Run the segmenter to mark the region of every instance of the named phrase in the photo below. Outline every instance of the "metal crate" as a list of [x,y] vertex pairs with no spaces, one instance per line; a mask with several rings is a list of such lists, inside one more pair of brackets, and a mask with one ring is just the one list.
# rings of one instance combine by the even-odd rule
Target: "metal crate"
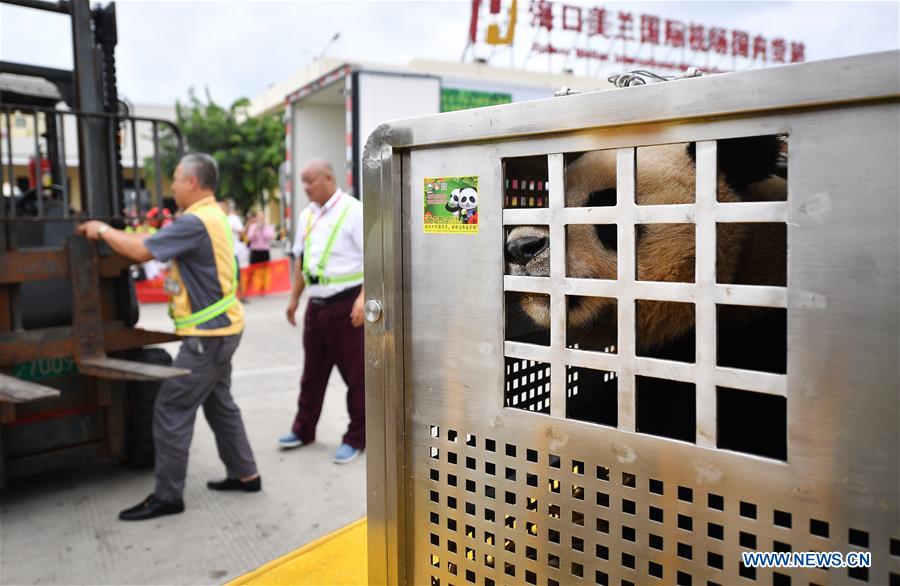
[[[900,78],[900,52],[692,79],[400,121],[380,126],[368,140],[364,165],[366,294],[372,310],[366,330],[370,579],[372,583],[457,584],[585,584],[900,583],[900,303]],[[637,223],[693,223],[696,234],[696,278],[692,284],[637,281],[634,238],[618,238],[618,281],[573,280],[564,274],[566,225],[608,223],[633,236]],[[788,138],[787,201],[725,204],[715,201],[717,139],[776,134]],[[787,287],[716,283],[716,224],[772,222],[786,227]],[[716,311],[736,305],[786,311],[786,375],[716,365]],[[727,450],[715,399],[722,388],[751,391],[784,405],[786,456],[781,459]],[[696,203],[673,206],[636,206],[633,199],[635,148],[693,141],[696,145]],[[691,303],[696,317],[696,358],[689,363],[635,355],[635,300]],[[477,235],[423,233],[423,180],[477,175],[479,196]],[[692,388],[690,436],[680,441],[640,432],[635,393],[641,376],[677,380]],[[618,163],[618,205],[603,210],[564,207],[565,154],[614,148]],[[566,342],[566,295],[594,295],[617,299],[616,353],[589,352]],[[512,225],[548,225],[552,242],[550,278],[504,276],[504,231]],[[754,569],[741,565],[744,551],[872,552],[869,569]],[[545,340],[511,341],[504,317],[504,296],[517,290],[550,296],[551,326]],[[546,158],[546,171],[549,184],[542,204],[512,192],[503,165],[523,157]],[[603,388],[617,417],[601,422],[570,419],[567,405]]]

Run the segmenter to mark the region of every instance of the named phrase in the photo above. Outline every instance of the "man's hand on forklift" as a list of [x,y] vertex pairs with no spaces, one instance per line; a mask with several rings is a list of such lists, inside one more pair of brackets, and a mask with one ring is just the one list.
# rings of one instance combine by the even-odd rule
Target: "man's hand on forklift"
[[152,255],[143,242],[150,234],[128,233],[111,227],[106,223],[96,220],[92,220],[81,224],[77,227],[78,233],[93,241],[103,240],[113,251],[131,260],[138,262],[143,262],[153,259]]
[[84,236],[93,241],[97,241],[101,239],[101,236],[99,232],[101,228],[106,227],[106,229],[111,228],[104,222],[96,220],[92,220],[81,224],[77,228],[79,233]]

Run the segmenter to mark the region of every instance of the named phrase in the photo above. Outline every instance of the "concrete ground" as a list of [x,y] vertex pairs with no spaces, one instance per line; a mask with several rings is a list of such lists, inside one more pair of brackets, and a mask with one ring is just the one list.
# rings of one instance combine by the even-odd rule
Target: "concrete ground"
[[[302,359],[301,327],[292,328],[284,319],[287,293],[262,298],[254,297],[245,307],[248,326],[234,359],[233,392],[242,413],[263,480],[262,493],[215,493],[205,488],[206,480],[224,478],[224,470],[217,455],[213,436],[203,416],[198,416],[191,450],[183,514],[128,524],[117,519],[118,512],[143,500],[153,489],[152,470],[132,471],[106,462],[13,481],[0,494],[0,584],[221,584],[366,515],[365,456],[341,467],[330,461],[348,422],[345,404],[345,385],[335,369],[329,386],[315,444],[290,451],[279,451],[275,439],[289,430],[295,410]],[[172,330],[163,304],[143,305],[140,325],[149,329]],[[166,347],[174,355],[177,344]]]

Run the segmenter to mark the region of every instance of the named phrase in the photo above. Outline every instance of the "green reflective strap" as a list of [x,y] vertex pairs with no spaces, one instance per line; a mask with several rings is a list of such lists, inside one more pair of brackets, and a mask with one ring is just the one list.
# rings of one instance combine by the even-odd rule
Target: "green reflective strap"
[[211,305],[201,310],[183,318],[175,319],[174,322],[177,328],[181,328],[195,326],[209,321],[226,312],[237,300],[236,295],[232,292],[231,294]]
[[[325,277],[324,271],[330,257],[335,242],[339,233],[341,227],[350,211],[352,204],[345,205],[341,213],[330,234],[321,258],[317,265],[317,284],[325,285],[330,284],[339,284],[356,280],[361,279],[363,274],[359,273],[348,275]],[[312,224],[312,212],[310,212],[307,222],[304,243],[304,249],[302,270],[304,279],[306,284],[310,284],[310,280],[311,274],[309,266],[310,229]]]
[[318,276],[320,283],[324,277],[324,270],[330,257],[333,247],[340,229],[344,221],[350,210],[352,203],[344,207],[330,235],[323,253],[318,265]]
[[227,217],[221,209],[215,211],[217,211],[223,221],[229,240],[230,249],[233,257],[234,257],[234,266],[232,284],[233,288],[232,293],[237,290],[237,286],[239,277],[239,266],[238,261],[235,255],[234,237]]
[[303,277],[306,283],[309,284],[309,261],[310,231],[312,220],[312,211],[310,210],[305,231],[304,244],[304,248],[302,256],[303,259],[302,270]]
[[341,284],[345,283],[359,280],[364,277],[364,272],[359,272],[353,274],[335,277],[322,277],[319,282],[319,284],[326,285],[337,284]]

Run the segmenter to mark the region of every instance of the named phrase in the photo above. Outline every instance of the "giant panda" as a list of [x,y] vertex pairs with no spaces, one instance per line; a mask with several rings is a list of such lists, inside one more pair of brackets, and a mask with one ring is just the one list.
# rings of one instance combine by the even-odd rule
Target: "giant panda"
[[[717,195],[719,202],[786,201],[785,142],[778,135],[719,140],[717,144]],[[786,286],[786,233],[783,224],[760,224],[749,230],[746,224],[717,224],[717,283]],[[780,373],[785,373],[786,345],[785,319],[775,311],[733,311],[729,306],[721,306],[717,364]],[[681,204],[695,202],[695,147],[694,143],[637,148],[635,201],[640,205]],[[695,282],[695,227],[688,224],[647,224],[636,226],[636,279],[642,281]],[[695,355],[694,308],[691,304],[638,302],[636,310],[637,355],[693,362]],[[568,225],[566,233],[566,273],[567,277],[617,280],[616,227],[609,225]],[[616,204],[616,151],[594,151],[567,159],[565,171],[565,195],[567,207],[611,206]],[[616,345],[616,300],[593,297],[569,297],[567,301],[567,342],[600,348]],[[520,226],[510,229],[504,245],[508,275],[550,276],[550,231],[545,226]],[[549,297],[524,293],[511,295],[507,315],[517,313],[536,328],[550,328]]]

